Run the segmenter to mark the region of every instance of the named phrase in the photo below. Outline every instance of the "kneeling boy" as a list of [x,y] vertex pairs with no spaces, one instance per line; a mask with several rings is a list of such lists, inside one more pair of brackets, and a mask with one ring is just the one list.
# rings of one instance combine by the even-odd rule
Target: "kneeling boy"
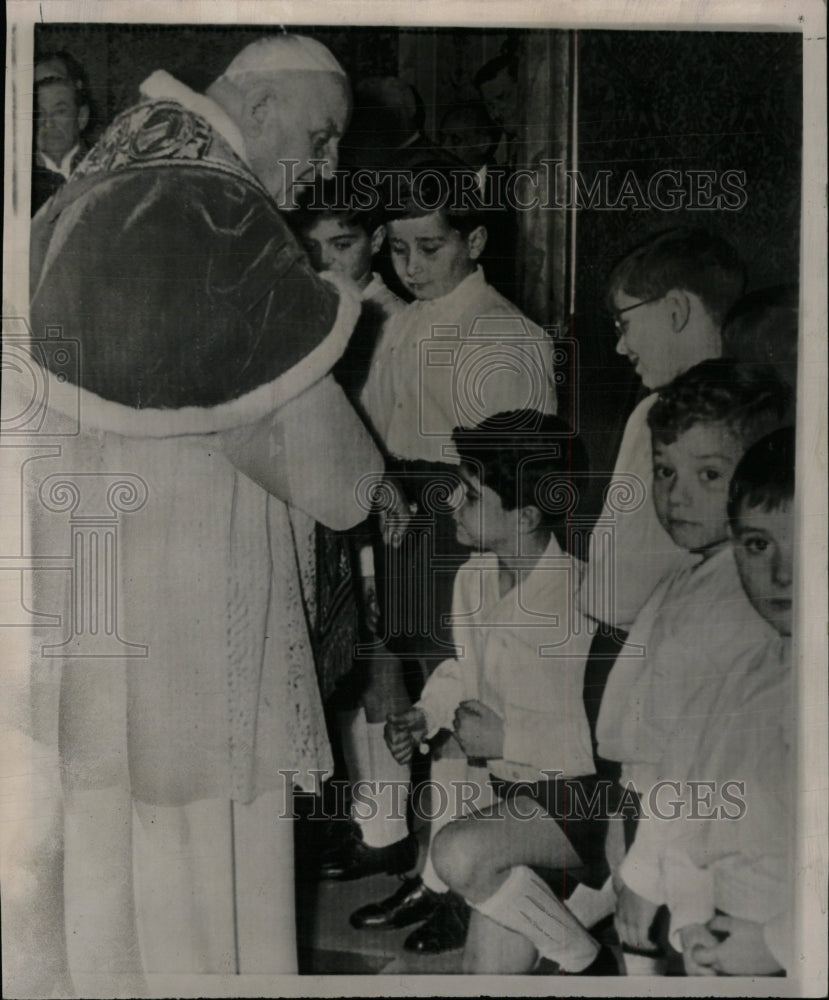
[[589,729],[583,703],[583,673],[591,638],[573,603],[584,567],[567,550],[567,524],[577,486],[588,465],[582,443],[560,418],[528,411],[513,411],[490,418],[470,429],[456,429],[453,437],[460,459],[461,488],[454,514],[458,540],[478,550],[458,572],[453,595],[453,634],[459,654],[437,666],[412,710],[388,717],[387,740],[397,759],[406,761],[417,744],[443,730],[451,731],[467,758],[485,761],[501,801],[433,831],[428,873],[468,900],[473,910],[464,958],[466,972],[528,972],[534,967],[538,952],[570,971],[600,971],[595,962],[600,948],[529,866],[583,871],[586,863],[602,857],[604,826],[600,819],[584,818],[574,804],[594,798],[596,782]]

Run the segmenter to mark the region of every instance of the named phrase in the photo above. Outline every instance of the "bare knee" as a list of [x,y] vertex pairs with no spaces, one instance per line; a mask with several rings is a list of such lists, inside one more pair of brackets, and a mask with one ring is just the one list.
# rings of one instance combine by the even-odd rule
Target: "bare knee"
[[467,820],[460,820],[449,824],[438,832],[431,846],[431,860],[437,874],[452,890],[467,898],[473,898],[477,895],[476,888],[487,862],[483,855],[481,839],[474,828],[474,824]]

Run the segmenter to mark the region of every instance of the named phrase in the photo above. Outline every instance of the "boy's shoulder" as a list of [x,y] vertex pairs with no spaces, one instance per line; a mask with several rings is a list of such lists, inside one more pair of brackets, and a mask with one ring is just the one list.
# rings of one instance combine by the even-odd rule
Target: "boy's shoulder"
[[484,305],[488,313],[495,316],[507,316],[514,317],[522,321],[525,326],[534,333],[542,334],[541,328],[525,315],[519,306],[507,298],[493,286],[488,283],[484,274],[479,287],[480,291],[478,301]]
[[497,570],[499,566],[498,558],[496,554],[492,552],[471,550],[466,561],[460,564],[456,578],[459,579],[463,575],[472,571],[487,570]]
[[690,641],[694,650],[710,650],[736,643],[744,648],[768,641],[774,631],[757,613],[748,600],[742,587],[731,544],[704,561],[690,567],[687,563],[675,571],[667,582],[658,614],[662,632],[681,644]]
[[[529,329],[534,335],[542,333],[541,329],[527,317],[519,307],[500,293],[496,288],[487,282],[484,270],[480,266],[443,298],[422,303],[431,320],[433,311],[439,312],[445,309],[447,313],[447,322],[452,320],[451,312],[467,326],[471,316],[477,321],[472,326],[488,331],[490,327],[486,320],[494,319],[502,322],[505,317],[510,317],[509,330],[503,331],[512,334],[519,334]],[[413,302],[409,308],[417,304]]]
[[[552,544],[547,550],[536,558],[526,582],[521,587],[521,591],[553,589],[560,590],[564,586],[574,597],[580,588],[586,569],[586,563],[577,557],[560,549]],[[461,564],[456,575],[456,588],[460,587],[464,590],[479,586],[482,572],[499,572],[500,565],[497,555],[488,551],[472,551],[466,561]]]

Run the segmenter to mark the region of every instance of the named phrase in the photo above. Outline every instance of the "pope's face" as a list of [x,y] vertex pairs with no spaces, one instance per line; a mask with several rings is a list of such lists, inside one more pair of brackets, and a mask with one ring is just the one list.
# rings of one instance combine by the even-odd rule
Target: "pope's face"
[[277,74],[271,95],[262,102],[256,111],[255,125],[248,128],[245,138],[249,162],[256,175],[282,208],[295,208],[294,197],[301,190],[302,182],[313,180],[314,176],[330,177],[338,165],[338,144],[347,124],[349,113],[349,97],[345,78],[337,73],[309,71],[293,71]]

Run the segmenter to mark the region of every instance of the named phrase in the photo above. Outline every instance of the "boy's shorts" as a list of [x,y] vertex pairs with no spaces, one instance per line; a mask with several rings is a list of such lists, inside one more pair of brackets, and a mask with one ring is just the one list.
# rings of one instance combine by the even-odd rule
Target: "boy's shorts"
[[[605,854],[605,841],[609,819],[618,806],[622,789],[617,783],[595,775],[544,780],[537,782],[511,782],[490,774],[493,790],[504,802],[510,802],[521,796],[528,798],[540,806],[549,817],[557,823],[580,858],[583,867],[566,873],[575,882],[581,882],[593,888],[601,888],[610,873]],[[520,815],[530,811],[523,807],[515,813]]]

